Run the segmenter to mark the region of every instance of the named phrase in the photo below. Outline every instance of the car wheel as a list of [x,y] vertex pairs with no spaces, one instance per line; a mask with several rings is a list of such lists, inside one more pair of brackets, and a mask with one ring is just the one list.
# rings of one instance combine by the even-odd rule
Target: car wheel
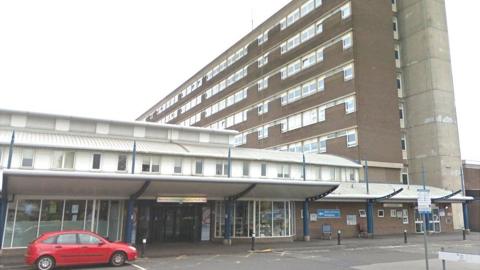
[[110,260],[110,263],[111,265],[116,267],[124,265],[124,264],[126,260],[126,254],[123,252],[115,252],[112,256]]
[[49,256],[41,256],[36,262],[36,268],[39,270],[50,270],[54,269],[55,265],[55,261],[53,257]]

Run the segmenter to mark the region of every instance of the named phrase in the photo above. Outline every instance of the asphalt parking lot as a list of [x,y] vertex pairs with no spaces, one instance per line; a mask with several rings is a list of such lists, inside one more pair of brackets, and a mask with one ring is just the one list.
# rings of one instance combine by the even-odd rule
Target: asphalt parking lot
[[[244,269],[280,270],[285,269],[329,269],[336,270],[342,269],[365,270],[383,269],[394,270],[400,269],[404,270],[425,269],[423,242],[420,235],[409,239],[409,243],[405,244],[397,238],[387,239],[355,239],[342,241],[342,245],[338,246],[335,241],[330,241],[330,245],[315,245],[315,241],[306,245],[302,242],[298,242],[278,248],[268,248],[251,252],[246,250],[230,253],[199,255],[180,254],[172,257],[142,258],[129,265],[119,268],[104,266],[69,268],[67,269],[88,270],[107,270],[111,269],[134,270],[175,269],[187,269],[206,270],[227,269],[231,270]],[[441,262],[438,258],[438,252],[442,246],[447,251],[474,254],[480,255],[480,233],[470,234],[467,241],[462,241],[458,235],[429,238],[429,257],[430,269],[441,269]],[[460,269],[464,270],[475,269],[480,269],[479,265],[449,262],[446,269],[453,270]]]

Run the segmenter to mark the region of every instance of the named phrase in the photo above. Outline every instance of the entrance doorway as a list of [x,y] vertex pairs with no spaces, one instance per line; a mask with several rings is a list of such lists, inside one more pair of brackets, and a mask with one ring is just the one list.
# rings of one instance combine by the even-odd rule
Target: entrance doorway
[[[439,208],[437,207],[432,207],[432,210],[430,214],[427,214],[427,221],[428,219],[427,228],[428,232],[435,233],[440,233],[441,231],[440,217],[439,212]],[[423,215],[421,215],[416,208],[415,213],[415,218],[416,232],[419,233],[423,233]]]
[[139,220],[137,234],[137,239],[141,240],[146,237],[149,243],[168,242],[192,242],[200,240],[201,224],[201,213],[202,205],[196,204],[176,204],[149,202],[145,202],[139,205]]

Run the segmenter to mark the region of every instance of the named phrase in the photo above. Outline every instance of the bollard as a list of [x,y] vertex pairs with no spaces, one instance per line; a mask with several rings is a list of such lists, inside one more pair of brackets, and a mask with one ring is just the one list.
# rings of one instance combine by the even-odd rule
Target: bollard
[[141,250],[140,254],[141,258],[145,258],[144,257],[146,246],[147,240],[148,239],[144,238],[142,240]]
[[466,231],[464,228],[462,232],[463,234],[463,240],[466,240]]
[[252,233],[251,244],[251,251],[255,251],[255,233]]
[[338,230],[337,233],[337,245],[341,245],[341,230]]
[[408,241],[407,238],[407,230],[404,230],[404,242],[406,245]]
[[[446,270],[446,261],[444,260],[442,260],[442,269],[445,270]],[[444,247],[441,247],[441,251],[443,252],[444,251]]]

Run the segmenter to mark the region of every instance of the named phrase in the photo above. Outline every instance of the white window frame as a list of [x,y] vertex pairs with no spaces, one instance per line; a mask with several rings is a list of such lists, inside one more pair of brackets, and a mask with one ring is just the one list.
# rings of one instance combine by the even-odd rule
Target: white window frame
[[[102,169],[102,163],[103,165],[102,158],[103,160],[102,155],[103,154],[96,152],[98,153],[94,153],[92,154],[91,165],[91,170],[93,170],[97,171]],[[99,157],[99,166],[98,168],[94,168],[95,156],[98,155]]]
[[348,81],[353,79],[354,77],[354,69],[353,65],[349,65],[343,68],[344,77],[344,81]]
[[352,47],[353,43],[352,34],[350,33],[342,37],[342,42],[343,50],[346,50]]
[[341,15],[342,19],[345,19],[351,16],[351,5],[352,4],[349,3],[345,4],[345,5],[341,7]]
[[355,97],[350,97],[345,100],[345,110],[346,114],[348,114],[352,113],[356,111]]
[[377,217],[382,218],[386,217],[385,216],[385,210],[383,209],[378,209],[377,212]]
[[[20,165],[20,169],[21,168],[27,169],[26,168],[30,169],[34,168],[35,164],[35,150],[30,148],[25,148],[23,149],[22,150],[22,156]],[[31,166],[24,166],[24,162],[25,156],[26,151],[32,152],[31,153]]]
[[[174,160],[173,169],[173,173],[176,174],[182,174],[183,172],[183,159],[181,158],[175,157]],[[175,172],[176,168],[180,168],[180,172]],[[179,164],[180,164],[180,166],[176,166]],[[179,162],[179,163],[176,162],[180,161]]]
[[[203,175],[204,173],[204,160],[202,159],[195,159],[194,162],[193,174],[196,175]],[[201,162],[201,173],[197,172],[197,163],[200,162]]]
[[[358,136],[356,130],[351,130],[346,132],[346,136],[347,146],[348,148],[352,147],[356,147],[358,144]],[[353,135],[355,136],[355,140],[353,141],[349,141],[349,136],[350,136]]]

